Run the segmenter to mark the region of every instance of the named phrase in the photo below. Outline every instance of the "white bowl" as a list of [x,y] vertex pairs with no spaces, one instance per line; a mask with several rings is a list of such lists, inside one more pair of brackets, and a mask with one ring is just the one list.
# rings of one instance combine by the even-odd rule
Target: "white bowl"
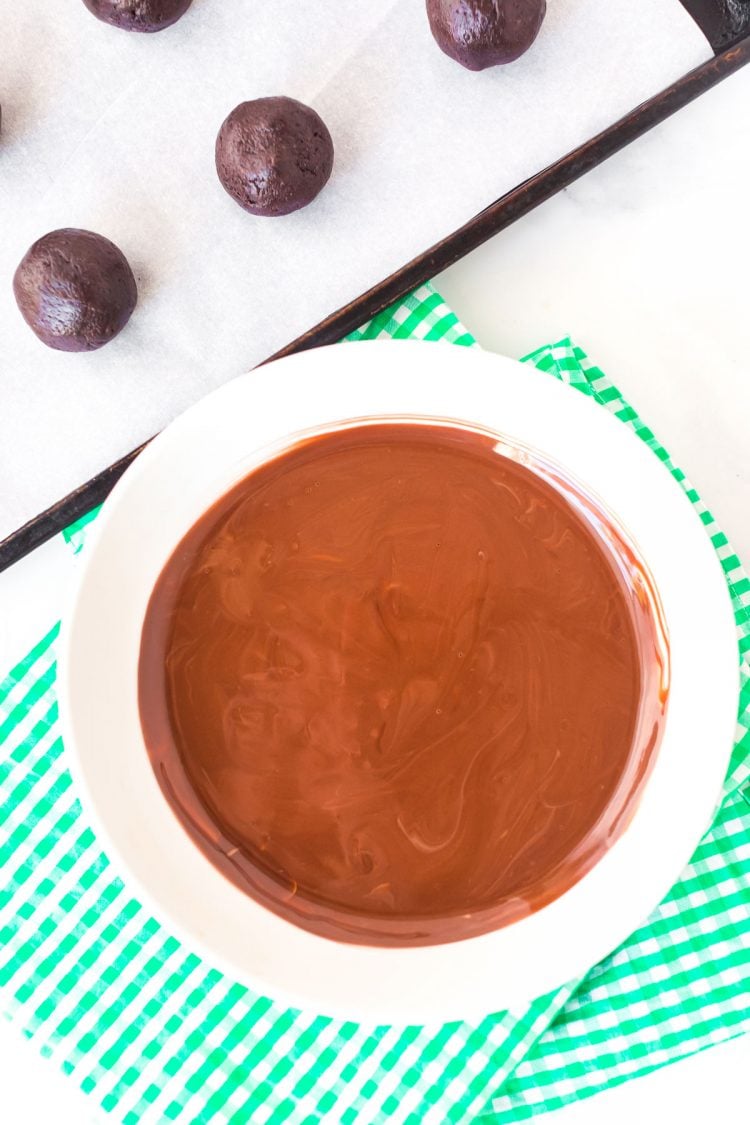
[[[77,593],[62,630],[59,699],[72,769],[100,838],[135,893],[187,944],[254,990],[330,1015],[380,1022],[430,1023],[514,1008],[584,972],[626,938],[671,887],[711,819],[731,751],[737,709],[738,661],[733,618],[725,580],[710,541],[684,493],[652,453],[623,425],[585,396],[529,366],[482,352],[441,345],[386,342],[335,346],[282,360],[236,379],[197,404],[163,432],[126,473],[105,505],[83,557]],[[203,511],[239,479],[300,432],[353,418],[424,416],[477,423],[547,455],[601,498],[635,540],[659,591],[670,640],[672,685],[661,747],[632,822],[600,862],[572,889],[536,913],[500,930],[460,942],[420,948],[374,948],[333,942],[302,930],[265,909],[224,878],[190,840],[160,792],[142,739],[137,700],[137,670],[142,623],[153,585],[175,546]]]

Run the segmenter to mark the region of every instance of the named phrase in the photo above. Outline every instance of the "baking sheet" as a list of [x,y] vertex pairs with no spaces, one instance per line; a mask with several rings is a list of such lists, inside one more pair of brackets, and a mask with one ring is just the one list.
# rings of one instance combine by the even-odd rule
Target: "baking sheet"
[[[712,49],[677,0],[550,0],[548,17],[533,51],[513,66],[472,75],[441,54],[430,36],[422,0],[319,0],[274,2],[198,0],[178,25],[156,36],[126,35],[95,21],[80,0],[0,0],[0,100],[4,110],[0,146],[0,379],[3,427],[0,448],[0,538],[153,433],[205,392],[262,359],[472,217],[483,207],[706,59]],[[52,352],[39,343],[20,318],[10,288],[13,271],[31,241],[57,226],[82,226],[112,237],[129,257],[139,282],[140,304],[127,330],[107,348],[86,356]],[[314,105],[328,123],[336,148],[335,175],[312,207],[282,220],[256,219],[237,208],[217,182],[213,161],[214,138],[224,117],[241,99],[284,93]],[[273,370],[257,374],[260,401]]]

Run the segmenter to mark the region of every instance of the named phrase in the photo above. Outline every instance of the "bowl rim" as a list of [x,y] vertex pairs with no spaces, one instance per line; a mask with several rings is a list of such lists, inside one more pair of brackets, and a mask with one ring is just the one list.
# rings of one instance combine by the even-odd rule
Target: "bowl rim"
[[[139,899],[183,940],[232,977],[291,1006],[311,1008],[328,1015],[386,1022],[430,1023],[518,1007],[585,971],[627,937],[672,885],[713,813],[733,743],[739,675],[734,619],[722,568],[700,521],[681,488],[640,439],[596,403],[533,367],[474,349],[430,347],[420,341],[378,341],[326,348],[289,357],[232,380],[189,409],[156,438],[117,484],[96,523],[79,563],[78,581],[61,629],[59,694],[61,718],[71,769],[97,833]],[[530,446],[555,461],[604,502],[638,545],[661,597],[672,646],[672,684],[661,749],[631,822],[603,859],[569,891],[527,918],[502,929],[457,943],[409,948],[356,946],[320,938],[272,914],[230,883],[191,842],[159,790],[140,732],[133,653],[153,581],[182,535],[212,500],[301,431],[324,429],[346,421],[409,416],[447,418],[498,432],[512,443]]]

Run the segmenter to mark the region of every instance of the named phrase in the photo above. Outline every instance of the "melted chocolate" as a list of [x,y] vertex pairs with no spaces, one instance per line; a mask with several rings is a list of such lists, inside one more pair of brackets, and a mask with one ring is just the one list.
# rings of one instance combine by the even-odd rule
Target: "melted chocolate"
[[655,748],[666,698],[665,651],[646,577],[624,540],[592,502],[503,452],[496,437],[448,426],[393,423],[357,426],[306,440],[256,470],[211,509],[180,544],[154,589],[143,632],[139,680],[143,732],[160,784],[182,823],[207,856],[240,887],[281,916],[321,935],[368,944],[417,945],[467,938],[513,921],[564,892],[600,858],[629,820]]

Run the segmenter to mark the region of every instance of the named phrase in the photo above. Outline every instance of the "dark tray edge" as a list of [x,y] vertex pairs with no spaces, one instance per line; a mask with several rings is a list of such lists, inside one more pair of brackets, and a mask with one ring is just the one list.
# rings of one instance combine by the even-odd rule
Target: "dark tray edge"
[[[334,343],[504,229],[661,122],[750,62],[750,35],[715,56],[584,144],[495,202],[456,231],[270,357],[265,362],[308,349]],[[147,443],[137,447],[0,542],[0,571],[6,569],[102,502]]]

